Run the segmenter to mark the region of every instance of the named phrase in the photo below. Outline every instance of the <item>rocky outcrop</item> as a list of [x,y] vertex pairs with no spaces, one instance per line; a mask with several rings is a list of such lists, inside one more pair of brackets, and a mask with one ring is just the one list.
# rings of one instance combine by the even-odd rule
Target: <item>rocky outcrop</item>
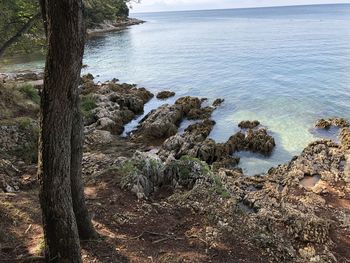
[[[107,132],[116,135],[121,134],[124,129],[124,125],[143,112],[144,106],[153,96],[150,92],[143,88],[138,88],[134,85],[124,84],[120,84],[113,82],[107,82],[101,85],[94,84],[92,75],[83,76],[83,92],[86,98],[88,111],[85,115],[87,114],[85,132],[90,141],[96,136],[89,136],[90,133],[97,130],[106,131],[103,134],[103,138],[112,137],[105,133]],[[84,106],[84,98],[83,100],[83,108]],[[110,141],[107,139],[103,141]]]
[[165,99],[175,96],[175,92],[169,91],[162,91],[158,93],[156,97],[159,99]]
[[25,71],[17,73],[0,73],[0,83],[11,82],[26,82],[42,80],[44,76],[45,75],[41,72]]
[[187,117],[191,111],[196,109],[200,109],[201,105],[201,101],[199,98],[189,97],[183,97],[177,100],[174,105],[165,104],[152,111],[143,118],[140,122],[140,124],[133,136],[134,139],[148,140],[159,139],[165,139],[176,134],[178,129],[178,127],[183,118]]
[[218,107],[226,100],[222,99],[219,98],[215,100],[212,105],[214,107]]
[[316,122],[315,125],[316,128],[324,129],[328,129],[333,126],[335,127],[342,128],[349,127],[350,125],[348,121],[346,119],[342,118],[330,118],[328,119],[321,119]]
[[119,165],[119,171],[123,174],[123,178],[121,184],[136,194],[139,199],[147,198],[158,190],[161,186],[169,186],[173,188],[180,187],[184,187],[189,190],[193,187],[197,180],[202,179],[204,175],[207,177],[210,171],[206,164],[197,159],[185,156],[179,160],[174,159],[168,159],[165,163],[155,154],[147,152],[142,152],[136,151],[134,155],[130,160],[126,160]]
[[238,164],[240,158],[232,157],[232,154],[238,151],[249,151],[261,153],[267,155],[271,153],[275,145],[274,139],[269,135],[267,133],[266,129],[253,130],[249,129],[246,134],[239,132],[229,138],[229,140],[225,143],[216,143],[213,139],[207,138],[215,124],[212,120],[207,119],[201,122],[193,124],[186,128],[184,134],[177,134],[167,139],[163,144],[159,152],[160,157],[164,160],[170,156],[172,156],[178,159],[185,155],[194,157],[213,165],[216,167],[232,167]]
[[153,110],[142,119],[139,126],[134,135],[134,138],[153,139],[158,139],[167,138],[177,133],[177,130],[180,123],[184,116],[183,108],[179,105],[171,105],[165,104],[154,110]]
[[245,132],[247,133],[239,132],[234,135],[230,137],[226,144],[229,148],[231,153],[238,151],[250,151],[256,153],[260,153],[264,155],[270,155],[276,145],[273,137],[268,134],[266,128],[262,128],[255,130],[249,129]]
[[87,29],[87,33],[89,36],[93,36],[109,32],[118,31],[119,31],[126,28],[127,27],[140,24],[145,23],[145,21],[134,18],[126,18],[124,19],[118,19],[114,21],[107,20],[97,26],[96,27]]
[[207,138],[215,124],[212,120],[207,119],[201,122],[193,124],[186,128],[184,134],[177,134],[171,137],[164,142],[159,153],[162,159],[173,158],[179,159],[183,156],[190,156],[194,158],[197,158],[209,164],[213,164],[216,166],[220,166],[231,167],[237,165],[240,159],[236,157],[232,157],[227,145],[223,143],[216,143],[214,140]]
[[256,120],[252,121],[242,121],[237,125],[242,129],[252,129],[258,127],[260,124],[260,122]]

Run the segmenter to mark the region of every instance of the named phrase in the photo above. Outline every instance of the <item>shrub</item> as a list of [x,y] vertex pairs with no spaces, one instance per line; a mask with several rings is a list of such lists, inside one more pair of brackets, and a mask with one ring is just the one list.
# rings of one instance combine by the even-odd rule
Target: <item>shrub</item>
[[38,91],[33,85],[28,84],[21,86],[19,89],[20,92],[25,95],[26,98],[32,100],[34,103],[39,104],[40,104],[40,96]]

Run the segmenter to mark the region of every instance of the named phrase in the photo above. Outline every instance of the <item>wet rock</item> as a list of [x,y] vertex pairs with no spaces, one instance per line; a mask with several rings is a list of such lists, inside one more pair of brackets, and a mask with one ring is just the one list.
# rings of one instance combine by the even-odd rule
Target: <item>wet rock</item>
[[193,124],[186,128],[184,134],[177,134],[167,139],[163,144],[159,152],[159,156],[164,160],[169,156],[173,156],[177,159],[179,159],[183,156],[189,156],[193,158],[197,158],[209,164],[213,164],[215,168],[222,167],[232,167],[238,164],[240,158],[232,157],[229,151],[229,147],[223,143],[216,143],[214,140],[207,138],[215,124],[212,120],[207,119],[202,122]]
[[324,129],[328,129],[332,126],[336,127],[341,128],[349,127],[350,125],[348,121],[346,119],[342,118],[330,118],[328,119],[321,119],[316,122],[315,125],[316,128]]
[[260,125],[260,122],[256,120],[252,121],[241,121],[238,125],[240,128],[245,129],[251,129],[255,128]]
[[167,91],[162,91],[158,93],[156,97],[159,99],[165,99],[175,96],[175,92]]
[[237,151],[249,151],[259,153],[266,155],[270,155],[275,146],[275,142],[273,137],[268,134],[266,128],[261,128],[257,130],[248,129],[246,134],[239,132],[234,135],[230,137],[226,144],[230,150],[231,153]]
[[181,105],[182,109],[182,110],[185,116],[191,109],[199,109],[201,106],[202,102],[199,98],[195,97],[185,96],[187,97],[178,98],[180,99],[176,100],[175,105]]
[[215,100],[212,105],[214,107],[218,107],[226,100],[222,99],[219,98]]
[[133,137],[135,139],[144,139],[148,140],[159,139],[165,139],[176,134],[180,123],[183,118],[186,117],[189,112],[194,109],[199,109],[201,105],[201,101],[199,98],[189,97],[183,97],[177,100],[174,105],[165,104],[150,112],[141,120],[140,124]]
[[215,122],[211,120],[205,120],[204,122],[198,123],[193,124],[186,128],[184,134],[177,134],[167,139],[163,144],[158,154],[165,160],[169,155],[173,155],[177,159],[184,155],[188,155],[194,157],[198,157],[197,152],[200,145],[207,137],[215,124]]
[[195,108],[190,110],[186,115],[187,119],[192,120],[207,119],[211,117],[212,112],[216,109],[212,107],[205,107],[203,108]]

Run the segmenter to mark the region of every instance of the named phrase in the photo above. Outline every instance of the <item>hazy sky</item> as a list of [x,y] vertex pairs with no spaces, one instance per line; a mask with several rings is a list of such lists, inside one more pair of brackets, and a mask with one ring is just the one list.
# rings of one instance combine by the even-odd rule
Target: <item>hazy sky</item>
[[284,5],[298,5],[315,4],[338,3],[350,3],[350,0],[141,0],[140,4],[132,3],[133,8],[131,12],[151,12],[164,11],[185,10],[208,9],[240,8],[245,7],[277,6]]

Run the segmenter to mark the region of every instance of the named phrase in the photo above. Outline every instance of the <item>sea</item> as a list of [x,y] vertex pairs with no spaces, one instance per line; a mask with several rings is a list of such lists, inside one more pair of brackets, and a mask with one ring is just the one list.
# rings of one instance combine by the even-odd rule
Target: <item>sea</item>
[[[105,81],[117,77],[121,82],[135,83],[148,89],[155,93],[164,90],[176,91],[176,97],[163,101],[153,99],[145,106],[145,113],[165,103],[173,103],[176,98],[189,95],[207,98],[209,103],[219,97],[226,100],[211,116],[217,123],[209,136],[219,142],[224,142],[233,134],[239,131],[238,123],[243,120],[259,120],[275,139],[276,147],[270,157],[248,152],[235,153],[241,157],[240,167],[249,175],[264,173],[271,167],[287,162],[294,156],[299,154],[310,142],[325,138],[337,140],[338,130],[320,131],[313,128],[316,120],[320,118],[341,117],[350,119],[350,4],[326,5],[193,11],[148,13],[136,13],[131,16],[147,21],[144,24],[133,26],[121,31],[108,33],[93,37],[87,41],[84,60],[88,67],[83,70],[96,76],[96,81]],[[0,65],[0,72],[22,70],[42,70],[44,61],[43,57],[31,54],[2,61]],[[126,126],[126,134],[132,131],[137,125],[142,115]],[[180,127],[180,132],[192,122],[185,120]]]

